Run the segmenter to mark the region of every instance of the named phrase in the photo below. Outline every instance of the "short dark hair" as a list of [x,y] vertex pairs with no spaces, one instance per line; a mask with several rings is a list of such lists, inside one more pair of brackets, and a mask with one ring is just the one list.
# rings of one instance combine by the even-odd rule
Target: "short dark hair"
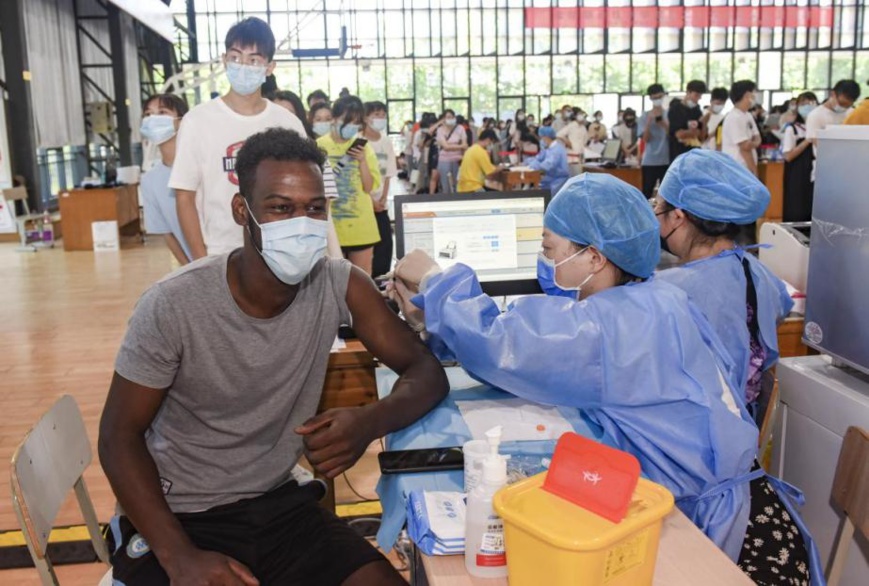
[[356,96],[349,95],[340,98],[333,103],[332,108],[333,117],[338,118],[343,118],[345,121],[348,117],[364,119],[364,107],[362,101]]
[[329,97],[323,90],[317,89],[312,92],[307,96],[306,101],[310,106],[312,99],[321,99],[328,103],[330,102]]
[[236,46],[241,48],[250,47],[255,47],[269,62],[273,60],[276,44],[273,32],[266,22],[256,17],[248,17],[234,24],[227,33],[225,40],[225,48],[227,52]]
[[497,135],[493,129],[487,129],[479,134],[478,141],[486,140],[490,140],[496,142],[499,140]]
[[687,92],[695,92],[703,94],[707,93],[707,86],[705,82],[701,80],[692,80],[687,84],[686,89]]
[[278,127],[274,127],[249,136],[237,155],[235,169],[239,182],[239,191],[250,203],[252,195],[258,165],[265,160],[303,162],[315,163],[322,171],[326,158],[323,152],[313,140],[302,136],[295,131]]
[[756,83],[750,80],[741,80],[733,83],[730,90],[730,98],[734,105],[744,97],[747,92],[752,92],[757,88]]
[[179,118],[181,118],[189,111],[189,107],[186,101],[179,96],[169,93],[162,94],[156,94],[149,97],[144,104],[143,110],[147,109],[151,102],[158,100],[160,107],[170,109],[176,112]]
[[368,116],[374,113],[379,111],[388,112],[386,104],[380,101],[369,101],[364,104],[364,108],[365,116]]
[[835,85],[832,90],[834,92],[838,95],[843,95],[849,98],[853,101],[856,101],[859,97],[861,93],[859,85],[854,80],[847,79],[843,80],[839,80]]
[[727,89],[723,87],[717,87],[712,89],[711,95],[711,99],[714,100],[724,101],[726,102],[729,96],[729,93]]
[[443,111],[442,117],[444,117],[448,114],[452,114],[454,117],[456,116],[455,111],[449,108],[448,108]]
[[309,120],[312,122],[315,115],[319,110],[325,109],[329,110],[331,115],[331,107],[326,103],[318,103],[313,105],[309,111],[308,116]]
[[666,93],[666,92],[662,84],[658,83],[655,83],[648,86],[647,91],[647,95],[651,96],[652,95]]
[[314,138],[312,129],[308,121],[306,109],[299,96],[293,92],[288,90],[284,90],[275,92],[268,98],[273,101],[278,100],[288,102],[292,105],[295,112],[305,128],[308,137]]

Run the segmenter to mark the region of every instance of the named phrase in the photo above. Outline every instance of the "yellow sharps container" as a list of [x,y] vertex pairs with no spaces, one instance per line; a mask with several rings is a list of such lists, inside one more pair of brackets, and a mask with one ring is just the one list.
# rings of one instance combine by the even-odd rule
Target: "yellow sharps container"
[[626,517],[619,523],[614,523],[542,489],[546,476],[545,472],[499,490],[494,499],[494,507],[504,522],[505,542],[510,586],[640,586],[652,583],[663,518],[673,509],[674,498],[666,488],[640,477]]

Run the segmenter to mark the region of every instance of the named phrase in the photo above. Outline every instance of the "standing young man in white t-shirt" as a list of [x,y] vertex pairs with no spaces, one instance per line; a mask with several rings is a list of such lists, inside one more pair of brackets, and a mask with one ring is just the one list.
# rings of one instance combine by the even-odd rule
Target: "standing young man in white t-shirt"
[[755,89],[757,85],[752,81],[748,80],[736,81],[731,87],[730,98],[734,107],[723,120],[722,127],[722,151],[744,166],[756,176],[757,172],[757,150],[761,143],[761,136],[756,124],[754,117],[748,110],[756,103]]
[[821,106],[816,108],[811,112],[806,120],[806,138],[812,142],[815,159],[812,171],[812,181],[815,181],[815,163],[818,152],[818,135],[819,131],[829,126],[842,124],[850,112],[854,103],[860,97],[860,86],[853,80],[839,80],[831,91],[829,97]]
[[373,203],[380,238],[380,242],[374,245],[372,268],[372,276],[377,277],[387,274],[391,269],[393,250],[392,232],[388,210],[388,197],[391,178],[397,174],[397,167],[396,156],[392,142],[387,133],[387,107],[383,102],[374,101],[365,103],[365,125],[363,136],[367,139],[377,158],[379,169],[382,179],[382,184],[370,192]]
[[241,246],[243,242],[243,229],[233,221],[230,203],[238,188],[238,178],[235,172],[235,156],[249,136],[271,127],[284,127],[306,136],[304,126],[298,118],[287,110],[263,98],[260,86],[274,69],[275,38],[269,26],[260,19],[251,16],[232,26],[226,36],[224,62],[231,88],[226,95],[193,108],[184,119],[179,131],[176,157],[169,185],[176,190],[176,202],[180,224],[194,260],[204,256],[225,253]]
[[711,92],[711,98],[710,105],[708,110],[701,119],[701,125],[707,130],[707,138],[702,144],[702,148],[706,150],[720,150],[721,144],[720,127],[724,117],[723,111],[729,97],[729,93],[727,89],[722,87],[716,87]]

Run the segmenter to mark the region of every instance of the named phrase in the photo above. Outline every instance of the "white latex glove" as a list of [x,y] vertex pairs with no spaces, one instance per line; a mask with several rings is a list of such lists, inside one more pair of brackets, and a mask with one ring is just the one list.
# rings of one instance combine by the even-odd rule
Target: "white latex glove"
[[400,280],[396,279],[388,285],[388,289],[391,299],[397,303],[405,320],[414,330],[419,332],[425,330],[425,318],[424,311],[411,303],[411,299],[416,294],[409,290],[405,284]]
[[397,264],[394,271],[396,279],[402,281],[406,288],[413,293],[418,292],[421,284],[425,278],[441,271],[440,266],[425,252],[419,249],[414,249],[400,260]]

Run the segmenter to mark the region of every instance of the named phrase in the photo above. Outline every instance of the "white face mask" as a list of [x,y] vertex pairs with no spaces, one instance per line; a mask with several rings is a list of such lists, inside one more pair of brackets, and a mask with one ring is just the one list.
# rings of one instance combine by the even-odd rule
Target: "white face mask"
[[697,102],[690,100],[686,98],[684,103],[689,109],[693,109],[697,106]]
[[719,114],[723,111],[724,105],[722,104],[711,104],[711,109],[714,114]]
[[142,120],[140,131],[143,137],[157,145],[161,144],[171,139],[176,133],[174,121],[174,117],[167,115],[149,115]]
[[266,66],[261,66],[245,65],[232,62],[226,63],[226,74],[232,88],[237,93],[243,96],[252,95],[262,86],[266,79]]
[[370,120],[369,124],[372,129],[378,132],[383,132],[387,127],[387,120],[384,118],[374,118]]
[[332,126],[332,121],[321,121],[319,122],[314,122],[312,126],[313,132],[318,136],[324,136],[330,133]]
[[659,98],[657,99],[653,99],[652,101],[652,105],[655,107],[661,107],[663,104],[663,98]]
[[260,224],[254,217],[245,198],[245,204],[251,219],[260,228],[262,249],[258,251],[273,274],[282,282],[289,285],[297,285],[308,275],[319,260],[324,256],[327,246],[327,238],[328,222],[307,217],[299,217]]
[[842,106],[838,103],[836,101],[833,106],[833,111],[837,113],[842,113],[847,112],[848,108]]

